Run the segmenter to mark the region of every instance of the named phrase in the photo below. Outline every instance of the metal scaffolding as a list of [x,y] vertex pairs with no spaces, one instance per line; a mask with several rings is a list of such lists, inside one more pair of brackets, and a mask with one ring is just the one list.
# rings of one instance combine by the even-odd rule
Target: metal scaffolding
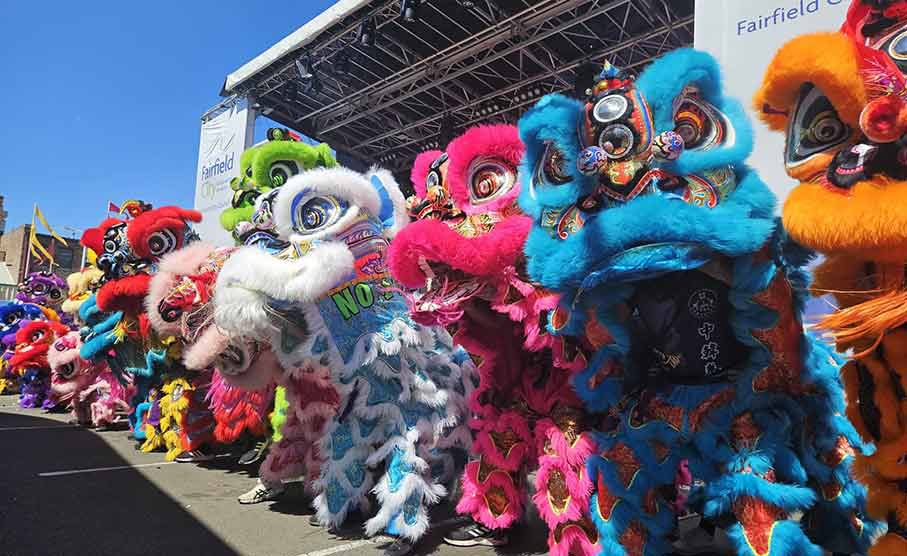
[[349,13],[332,13],[333,19],[316,32],[305,34],[275,53],[270,51],[228,76],[221,94],[250,96],[265,115],[366,163],[378,163],[397,172],[407,171],[417,153],[436,147],[470,125],[486,122],[516,122],[522,112],[544,94],[555,92],[573,93],[578,73],[606,59],[621,67],[637,70],[664,52],[693,44],[693,0],[419,0],[417,20],[406,22],[401,15],[401,0],[345,1]]

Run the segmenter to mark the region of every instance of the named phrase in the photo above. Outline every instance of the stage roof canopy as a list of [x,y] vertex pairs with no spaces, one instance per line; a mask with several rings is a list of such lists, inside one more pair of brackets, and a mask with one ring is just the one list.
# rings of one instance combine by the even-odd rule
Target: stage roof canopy
[[590,74],[592,65],[607,59],[618,66],[637,70],[665,51],[693,44],[693,0],[420,0],[411,22],[401,15],[402,0],[343,0],[226,77],[221,95],[249,96],[256,101],[262,114],[367,163],[378,163],[399,172],[407,170],[416,154],[445,142],[465,128],[476,123],[503,122],[515,123],[522,112],[544,94],[558,91],[574,92],[577,75]]

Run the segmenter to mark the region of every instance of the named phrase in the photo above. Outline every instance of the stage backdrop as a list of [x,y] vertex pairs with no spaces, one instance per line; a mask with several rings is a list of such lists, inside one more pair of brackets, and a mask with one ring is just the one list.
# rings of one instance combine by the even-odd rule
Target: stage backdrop
[[[843,23],[850,0],[695,0],[695,47],[715,55],[720,62],[724,73],[725,91],[739,99],[749,108],[751,117],[756,120],[750,106],[753,96],[760,85],[767,66],[780,46],[797,35],[813,32],[837,30]],[[779,198],[779,207],[794,184],[783,170],[783,154],[784,142],[781,134],[769,132],[761,123],[756,122],[756,141],[751,163],[759,172]]]
[[219,222],[220,212],[230,204],[233,192],[230,187],[230,180],[239,174],[241,153],[253,142],[255,115],[244,99],[238,99],[232,106],[211,114],[202,122],[196,183],[194,207],[203,213],[203,222],[194,227],[204,241],[220,246],[233,246],[233,240],[230,234],[222,229]]

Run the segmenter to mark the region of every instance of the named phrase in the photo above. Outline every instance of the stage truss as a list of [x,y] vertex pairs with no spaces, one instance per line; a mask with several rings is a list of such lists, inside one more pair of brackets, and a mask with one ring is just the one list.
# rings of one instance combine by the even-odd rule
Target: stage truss
[[[588,73],[603,60],[637,71],[661,53],[693,44],[693,0],[421,0],[418,21],[406,23],[400,15],[401,0],[351,3],[358,8],[339,16],[317,34],[306,36],[266,63],[257,58],[227,78],[222,94],[250,97],[260,112],[288,127],[330,144],[334,148],[367,164],[377,163],[405,174],[417,153],[439,146],[470,125],[494,122],[515,123],[521,114],[542,95],[553,92],[574,93],[577,74]],[[362,45],[360,35],[365,21],[375,33],[373,46]],[[299,69],[313,68],[312,77],[303,78]]]

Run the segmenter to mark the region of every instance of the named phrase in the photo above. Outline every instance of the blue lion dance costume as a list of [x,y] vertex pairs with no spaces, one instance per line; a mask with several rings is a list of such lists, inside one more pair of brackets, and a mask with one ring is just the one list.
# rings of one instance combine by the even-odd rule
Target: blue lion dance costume
[[775,199],[758,175],[744,164],[753,144],[751,127],[740,104],[723,96],[717,63],[705,53],[680,49],[656,61],[636,80],[607,64],[585,103],[554,94],[544,98],[519,121],[525,147],[520,205],[535,221],[526,244],[529,274],[541,285],[562,294],[561,308],[550,317],[549,329],[558,334],[582,335],[591,325],[608,329],[587,369],[578,374],[573,385],[590,410],[608,413],[595,437],[599,447],[586,465],[595,490],[591,510],[605,556],[655,556],[669,553],[677,518],[689,512],[699,512],[707,524],[725,527],[737,555],[822,555],[822,547],[841,552],[862,551],[884,528],[864,515],[865,489],[851,478],[854,451],[867,450],[844,414],[844,396],[832,352],[804,332],[799,318],[809,277],[802,269],[811,255],[785,238],[773,215]]

